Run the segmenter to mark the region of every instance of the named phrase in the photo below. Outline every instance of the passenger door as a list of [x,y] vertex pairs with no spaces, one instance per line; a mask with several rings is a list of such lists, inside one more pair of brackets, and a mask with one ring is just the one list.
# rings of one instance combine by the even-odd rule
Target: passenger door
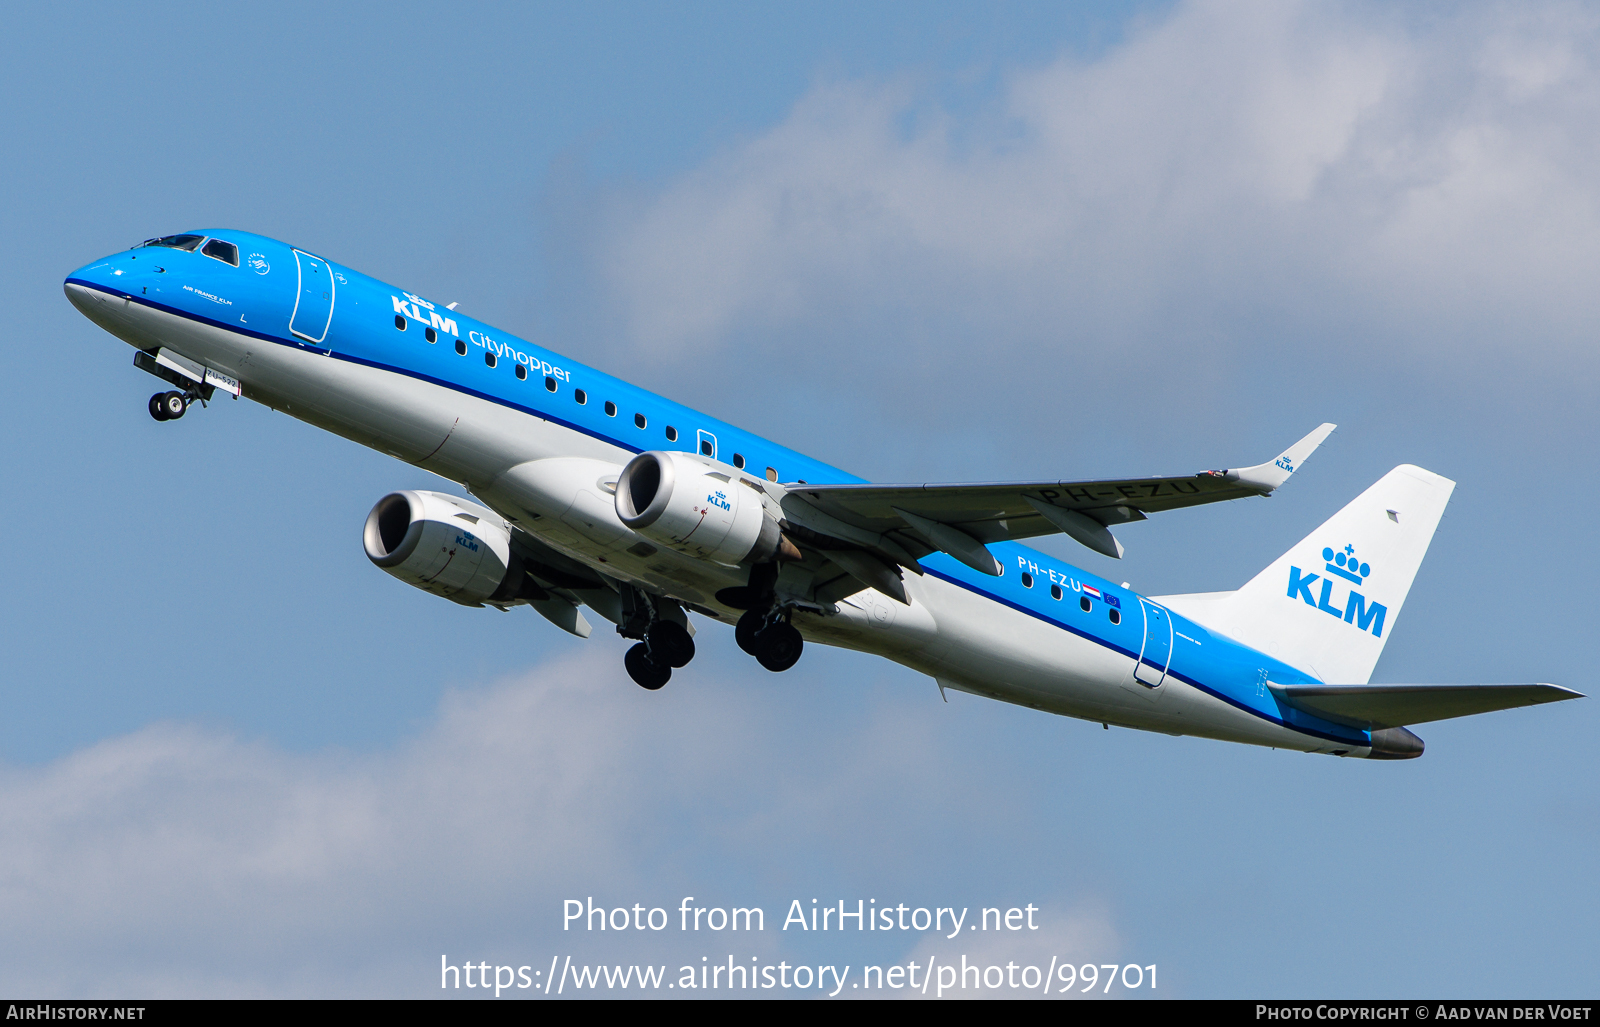
[[298,290],[290,327],[292,334],[316,348],[325,351],[329,348],[327,339],[335,298],[335,283],[333,273],[326,261],[296,249],[294,253],[298,270]]

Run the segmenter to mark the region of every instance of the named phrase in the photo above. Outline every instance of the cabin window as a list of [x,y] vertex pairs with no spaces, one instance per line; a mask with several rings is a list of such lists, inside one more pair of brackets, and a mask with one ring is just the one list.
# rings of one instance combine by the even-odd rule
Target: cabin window
[[1090,612],[1092,609],[1092,603],[1088,596],[1082,596],[1080,599],[1080,608],[1085,612]]
[[745,466],[745,459],[741,454],[735,453],[733,457],[733,466],[739,469],[743,469]]
[[526,366],[518,363],[515,368],[515,374],[518,380],[526,380],[528,372]]
[[636,426],[640,429],[644,429],[647,424],[647,418],[641,413],[636,413],[634,419]]
[[604,411],[607,416],[616,416],[618,411],[616,405],[610,401],[606,401],[604,404]]
[[466,355],[467,349],[466,343],[462,340],[457,339],[455,343],[455,348],[458,355]]
[[431,345],[437,341],[437,334],[434,328],[430,326],[425,328],[425,340]]
[[548,392],[556,392],[558,387],[555,379],[551,376],[545,376],[545,385]]
[[1033,576],[1027,572],[1023,572],[1020,578],[1022,585],[1027,588],[1031,588],[1033,585]]
[[180,234],[146,240],[140,247],[166,247],[191,252],[198,246],[205,237],[201,235],[191,234]]
[[1111,608],[1108,611],[1110,621],[1113,625],[1120,624],[1121,617],[1119,609]]
[[218,239],[213,239],[206,243],[201,252],[206,255],[235,267],[239,265],[237,248],[234,244]]
[[396,329],[401,331],[405,331],[407,327],[406,319],[403,315],[395,314],[394,321]]
[[1051,585],[1051,598],[1058,601],[1062,599],[1063,593],[1059,585]]
[[485,362],[488,367],[492,368],[496,366],[497,362],[496,354],[491,351],[486,351],[484,355]]
[[778,474],[775,468],[769,466],[766,470],[766,479],[773,482],[778,482]]
[[[665,436],[669,442],[675,442],[678,438],[678,432],[676,428],[668,425],[665,430]],[[642,423],[640,426],[643,427]]]
[[712,442],[707,439],[701,439],[700,444],[700,450],[701,454],[708,457],[714,455],[714,448]]
[[580,405],[586,405],[587,401],[587,395],[584,389],[574,389],[574,400]]

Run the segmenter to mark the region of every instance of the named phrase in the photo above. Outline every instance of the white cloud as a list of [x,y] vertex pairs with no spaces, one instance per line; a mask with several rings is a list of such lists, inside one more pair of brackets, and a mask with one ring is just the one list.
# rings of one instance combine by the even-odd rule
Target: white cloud
[[858,356],[863,335],[885,325],[907,336],[957,337],[964,348],[998,339],[1084,351],[1133,337],[1179,341],[1235,329],[1244,311],[1264,311],[1302,326],[1330,318],[1421,343],[1588,351],[1600,260],[1596,119],[1600,112],[1600,15],[1574,4],[1461,7],[1415,19],[1384,5],[1189,2],[1092,63],[1070,58],[1009,74],[995,102],[957,115],[908,82],[835,81],[815,87],[779,126],[722,154],[611,221],[595,258],[624,315],[636,355],[665,362],[731,347],[746,332],[805,327],[809,366]]
[[[718,673],[725,654],[708,652],[665,693],[646,693],[626,681],[609,646],[487,688],[452,692],[418,736],[379,754],[297,754],[191,725],[161,723],[43,765],[0,773],[0,987],[33,995],[434,995],[439,955],[541,965],[557,952],[579,959],[682,961],[735,947],[744,958],[824,943],[778,929],[791,896],[886,876],[899,888],[929,888],[927,868],[911,869],[926,842],[928,812],[956,803],[975,830],[999,830],[1006,808],[987,797],[984,769],[951,755],[942,733],[962,725],[929,684],[918,714],[897,704],[840,710],[837,696],[814,725],[797,714],[819,681],[791,671],[781,691],[752,688],[743,658],[737,674]],[[562,933],[561,901],[576,896],[612,906],[641,902],[673,910],[690,893],[704,906],[762,904],[770,920],[763,936]],[[894,959],[915,937],[881,939],[880,958]],[[813,670],[827,673],[827,656],[812,656]]]

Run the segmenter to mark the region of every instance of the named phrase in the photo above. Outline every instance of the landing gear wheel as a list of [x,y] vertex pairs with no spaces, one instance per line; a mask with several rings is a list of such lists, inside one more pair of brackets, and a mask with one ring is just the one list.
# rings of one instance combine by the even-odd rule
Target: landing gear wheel
[[186,398],[181,392],[171,391],[161,395],[160,399],[162,412],[165,420],[171,420],[181,418],[187,410],[188,402]]
[[657,690],[664,686],[671,677],[672,668],[652,661],[648,646],[641,642],[630,648],[625,655],[625,667],[635,683],[648,690]]
[[149,412],[154,419],[158,421],[166,421],[168,418],[164,410],[164,394],[158,393],[150,398],[148,406]]
[[762,666],[770,671],[781,672],[790,668],[799,660],[803,647],[803,639],[799,631],[786,621],[780,621],[769,626],[756,637],[754,656]]
[[764,612],[752,609],[744,613],[736,623],[735,634],[736,643],[743,651],[752,656],[756,655],[756,637],[760,632],[765,622]]
[[692,637],[683,626],[673,621],[658,620],[647,631],[647,643],[651,659],[672,668],[682,668],[692,660],[695,654],[695,644]]

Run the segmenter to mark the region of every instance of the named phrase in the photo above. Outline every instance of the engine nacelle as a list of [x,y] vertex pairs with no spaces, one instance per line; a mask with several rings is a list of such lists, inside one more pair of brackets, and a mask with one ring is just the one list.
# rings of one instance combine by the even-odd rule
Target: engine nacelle
[[652,451],[638,455],[625,466],[617,482],[615,503],[618,517],[626,526],[656,543],[689,556],[731,566],[770,561],[784,542],[776,518],[764,507],[762,492],[741,483],[737,470],[689,453]]
[[517,599],[523,577],[520,562],[511,555],[509,528],[503,520],[489,510],[453,496],[434,492],[405,490],[388,494],[375,505],[366,521],[363,536],[365,552],[374,564],[410,585],[467,606]]

